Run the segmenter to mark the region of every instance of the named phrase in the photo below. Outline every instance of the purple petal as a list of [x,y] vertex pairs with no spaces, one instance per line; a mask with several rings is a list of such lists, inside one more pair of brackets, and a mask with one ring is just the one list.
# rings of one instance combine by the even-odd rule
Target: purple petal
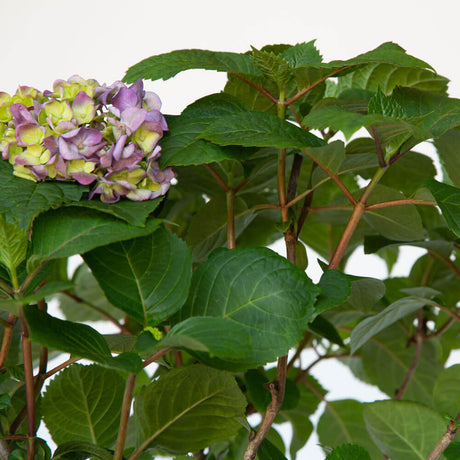
[[130,130],[130,134],[137,130],[142,124],[146,118],[147,112],[145,109],[133,107],[127,107],[121,114],[121,122],[127,126]]
[[97,176],[93,174],[82,172],[78,172],[76,173],[72,173],[72,178],[76,180],[78,182],[83,185],[88,185],[92,183],[96,180]]
[[16,126],[21,124],[28,123],[38,125],[37,121],[34,118],[29,111],[26,106],[20,103],[17,103],[10,106],[10,110],[13,116],[14,122]]
[[123,87],[117,93],[112,99],[113,106],[117,108],[120,112],[122,112],[129,107],[134,107],[138,106],[138,98],[135,91],[131,89]]

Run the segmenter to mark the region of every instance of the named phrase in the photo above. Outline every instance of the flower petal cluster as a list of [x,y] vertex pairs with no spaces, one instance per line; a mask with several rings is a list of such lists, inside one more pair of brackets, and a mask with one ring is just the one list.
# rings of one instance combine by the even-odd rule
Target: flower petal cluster
[[53,90],[41,92],[28,86],[20,86],[13,96],[0,91],[0,151],[2,159],[12,163],[15,176],[34,181],[57,180],[73,180],[84,185],[91,185],[90,198],[99,194],[101,200],[108,203],[115,203],[122,197],[137,201],[153,199],[166,193],[175,174],[169,167],[161,171],[157,162],[161,148],[157,145],[167,127],[164,116],[160,112],[161,102],[156,94],[144,90],[141,78],[129,87],[119,80],[109,86],[100,84],[95,80],[86,80],[78,76],[73,76],[67,80],[54,81]]

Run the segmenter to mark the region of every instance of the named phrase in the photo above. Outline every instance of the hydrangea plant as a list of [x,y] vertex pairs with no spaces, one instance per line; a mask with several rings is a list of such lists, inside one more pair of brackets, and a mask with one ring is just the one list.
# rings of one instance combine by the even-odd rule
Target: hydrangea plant
[[[20,87],[15,95],[0,94],[0,312],[0,460],[109,459],[197,458],[203,460],[281,460],[302,458],[302,449],[315,429],[327,460],[434,460],[460,459],[457,424],[460,419],[460,365],[448,361],[451,351],[460,349],[460,155],[460,100],[447,95],[448,80],[392,42],[347,60],[324,62],[313,41],[294,45],[273,45],[243,53],[181,50],[148,58],[130,68],[122,81],[106,86],[78,77],[56,81],[52,92]],[[142,79],[166,79],[192,68],[226,72],[228,77],[222,92],[196,100],[176,116],[161,115],[159,97],[143,90]],[[382,401],[333,400],[314,374],[315,365],[339,361],[361,380],[378,388],[385,396]],[[358,247],[382,259],[389,271],[385,280],[350,273],[347,262]],[[422,253],[405,276],[390,276],[403,245],[420,248]],[[322,273],[315,284],[306,274],[308,246]],[[431,158],[418,152],[420,143],[432,142],[442,168],[438,173]],[[289,424],[293,434],[288,446],[278,434],[278,424]],[[265,247],[278,239],[284,239],[286,258]],[[41,422],[45,423],[56,448],[36,435]],[[103,318],[116,328],[116,334],[103,334],[97,328]],[[68,272],[68,258],[81,255],[75,272]],[[50,300],[57,302],[63,318],[47,307]]]
[[72,180],[84,185],[92,185],[89,198],[99,194],[103,202],[115,204],[122,196],[135,201],[151,200],[166,193],[174,176],[171,168],[159,169],[158,160],[161,149],[157,144],[167,127],[164,116],[160,113],[161,103],[156,94],[144,91],[141,79],[128,87],[120,80],[109,86],[101,85],[95,80],[86,80],[76,75],[66,80],[57,80],[53,86],[53,91],[42,91],[22,85],[13,96],[0,92],[0,149],[3,160],[8,160],[13,166],[13,175],[33,181],[60,180]]

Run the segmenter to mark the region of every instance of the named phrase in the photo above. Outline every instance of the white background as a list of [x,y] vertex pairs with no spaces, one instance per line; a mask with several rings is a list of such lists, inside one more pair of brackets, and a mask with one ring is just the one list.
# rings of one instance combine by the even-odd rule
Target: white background
[[[451,79],[450,95],[460,98],[459,21],[460,6],[456,0],[387,0],[380,2],[369,0],[281,1],[235,0],[225,2],[206,0],[185,1],[171,0],[160,1],[154,0],[0,0],[0,91],[14,92],[18,84],[27,84],[42,90],[52,88],[53,80],[77,74],[109,84],[122,78],[128,67],[151,55],[186,48],[202,48],[225,51],[244,52],[251,46],[259,47],[273,43],[296,43],[316,39],[325,61],[349,58],[374,48],[385,41],[393,41],[401,45],[411,54],[430,63],[439,73]],[[163,101],[163,112],[177,115],[187,105],[200,97],[222,89],[226,76],[215,72],[189,71],[165,82],[148,82],[145,88],[157,92]],[[367,402],[383,396],[379,392],[353,380],[345,367],[328,361],[315,366],[313,373],[330,392],[327,399],[358,398]],[[378,260],[370,259],[365,262],[358,255],[348,268],[352,273],[386,277],[386,270]],[[316,444],[317,439],[313,437],[298,459],[322,460],[325,456]],[[404,274],[416,253],[405,252],[405,260],[398,264],[393,274]],[[318,272],[310,272],[311,277],[316,277]]]

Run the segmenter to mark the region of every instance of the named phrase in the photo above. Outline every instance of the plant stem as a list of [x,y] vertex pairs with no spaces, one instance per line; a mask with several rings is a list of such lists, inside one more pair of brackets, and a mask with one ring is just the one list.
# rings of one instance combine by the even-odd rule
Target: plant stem
[[14,327],[17,321],[17,317],[13,314],[11,312],[8,316],[7,324],[8,324],[5,328],[2,343],[0,350],[0,370],[4,366],[8,353],[10,346]]
[[373,177],[363,192],[355,206],[344,231],[339,241],[329,264],[328,269],[337,269],[344,254],[352,235],[355,230],[358,223],[365,210],[367,200],[386,170],[383,168],[378,168]]
[[123,460],[123,452],[125,443],[127,428],[130,412],[131,405],[134,389],[136,378],[136,374],[129,374],[126,383],[124,397],[122,407],[120,422],[114,457],[114,460]]
[[222,178],[213,167],[207,164],[202,165],[207,169],[216,180],[222,189],[226,192],[227,192],[231,189],[229,187]]
[[27,460],[34,460],[35,452],[36,430],[36,418],[35,395],[35,388],[33,372],[33,368],[31,344],[29,338],[29,334],[21,306],[19,315],[22,328],[22,342],[23,356],[25,379],[27,406],[28,448],[27,455]]
[[446,431],[426,460],[436,460],[440,458],[442,454],[449,445],[454,439],[457,433],[458,429],[457,422],[459,419],[459,414],[457,414],[456,421],[452,420],[450,421]]
[[228,74],[231,75],[239,79],[255,89],[272,101],[275,105],[279,102],[278,101],[274,95],[273,95],[268,91],[264,88],[238,74],[229,72],[231,73]]
[[407,205],[411,204],[416,205],[422,205],[437,206],[437,203],[423,200],[407,199],[399,199],[397,200],[392,200],[384,202],[367,205],[365,209],[366,211],[376,209],[388,207],[393,206]]
[[144,361],[143,365],[143,369],[144,368],[151,364],[171,350],[168,348],[167,348],[159,351]]
[[45,380],[49,378],[61,370],[80,360],[82,358],[71,358],[47,372],[44,376]]

